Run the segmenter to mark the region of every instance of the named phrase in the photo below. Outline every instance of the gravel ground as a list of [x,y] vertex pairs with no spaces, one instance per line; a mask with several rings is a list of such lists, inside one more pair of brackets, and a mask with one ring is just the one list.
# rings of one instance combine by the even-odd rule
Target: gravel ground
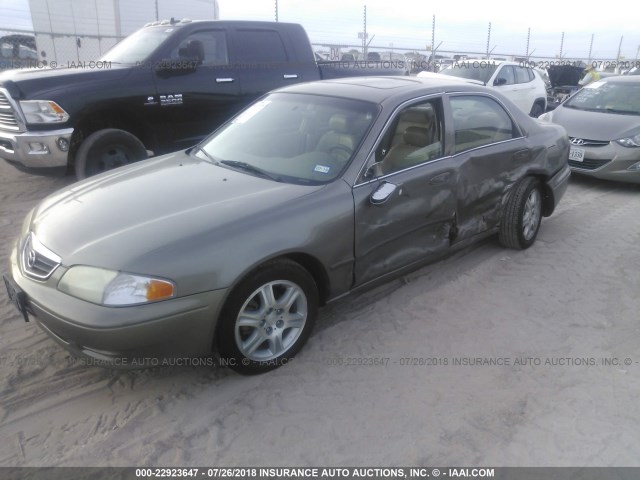
[[[574,178],[555,215],[543,221],[537,244],[525,252],[504,250],[494,238],[383,286],[325,307],[308,344],[291,364],[263,376],[243,377],[221,367],[161,368],[138,371],[114,371],[79,364],[34,324],[24,322],[0,291],[0,466],[248,466],[318,465],[613,466],[640,466],[640,408],[637,398],[640,387],[639,309],[640,187]],[[72,179],[29,176],[0,161],[0,266],[7,267],[9,250],[27,211],[47,194],[70,183]]]

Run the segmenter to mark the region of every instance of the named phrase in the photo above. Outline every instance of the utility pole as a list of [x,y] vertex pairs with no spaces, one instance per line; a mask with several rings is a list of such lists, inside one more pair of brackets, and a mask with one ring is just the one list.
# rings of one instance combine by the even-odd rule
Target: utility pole
[[617,62],[619,62],[620,58],[622,42],[624,37],[622,35],[621,37],[617,54],[616,61]]
[[159,19],[159,13],[158,0],[155,0],[155,13],[156,21],[160,20]]
[[489,22],[488,27],[488,33],[486,49],[486,58],[489,59],[490,52],[489,49],[490,44],[491,28],[491,22]]
[[275,21],[277,22],[279,21],[278,16],[278,0],[275,0]]
[[565,32],[562,32],[561,38],[560,51],[559,58],[562,59],[563,53],[563,48],[564,38]]
[[592,32],[591,38],[589,50],[588,63],[589,64],[591,63],[592,51],[593,43],[594,39],[594,35]]
[[435,27],[436,19],[435,15],[433,15],[432,24],[432,32],[431,53],[431,70],[436,73],[435,54]]
[[364,8],[363,29],[363,60],[367,60],[367,7],[365,3]]
[[528,28],[527,40],[526,47],[526,52],[525,57],[527,60],[528,62],[529,56],[529,50],[530,38],[531,28]]

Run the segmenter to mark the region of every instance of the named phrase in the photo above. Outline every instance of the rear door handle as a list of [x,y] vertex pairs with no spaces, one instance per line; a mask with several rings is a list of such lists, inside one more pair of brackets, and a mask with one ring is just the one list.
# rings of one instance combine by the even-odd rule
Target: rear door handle
[[530,157],[530,150],[528,149],[523,149],[514,153],[514,159],[518,161],[528,160]]
[[283,77],[285,79],[297,79],[298,77],[298,75],[296,74],[284,74]]
[[216,78],[216,83],[230,83],[234,82],[234,78]]

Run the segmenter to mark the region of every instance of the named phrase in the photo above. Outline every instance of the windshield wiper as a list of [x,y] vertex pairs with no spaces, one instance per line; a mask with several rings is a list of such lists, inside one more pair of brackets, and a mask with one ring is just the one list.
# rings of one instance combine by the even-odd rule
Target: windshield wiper
[[633,115],[638,115],[638,113],[633,111],[628,110],[624,110],[611,108],[606,108],[604,109],[606,112],[618,114]]
[[241,170],[261,176],[278,182],[282,182],[281,178],[270,173],[260,168],[245,162],[238,161],[232,160],[223,160],[218,163],[229,166],[235,169]]

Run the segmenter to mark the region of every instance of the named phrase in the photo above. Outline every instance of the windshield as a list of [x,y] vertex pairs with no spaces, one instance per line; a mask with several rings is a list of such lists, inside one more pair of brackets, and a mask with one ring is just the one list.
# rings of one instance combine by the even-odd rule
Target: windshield
[[497,68],[496,64],[482,60],[477,61],[457,62],[449,66],[440,72],[439,73],[456,77],[481,81],[486,85]]
[[150,54],[169,37],[176,27],[167,26],[164,28],[144,28],[127,37],[117,44],[102,57],[100,61],[122,64],[135,64],[147,60]]
[[200,145],[201,150],[194,150],[194,154],[209,159],[226,168],[232,168],[254,175],[258,175],[280,181],[302,184],[320,184],[329,182],[338,177],[348,164],[372,123],[378,111],[377,104],[340,98],[312,95],[277,93],[268,96],[249,107]]
[[640,115],[640,82],[636,83],[618,83],[603,81],[598,81],[585,86],[572,97],[563,104],[566,107],[580,110],[595,111],[609,113],[635,115]]

